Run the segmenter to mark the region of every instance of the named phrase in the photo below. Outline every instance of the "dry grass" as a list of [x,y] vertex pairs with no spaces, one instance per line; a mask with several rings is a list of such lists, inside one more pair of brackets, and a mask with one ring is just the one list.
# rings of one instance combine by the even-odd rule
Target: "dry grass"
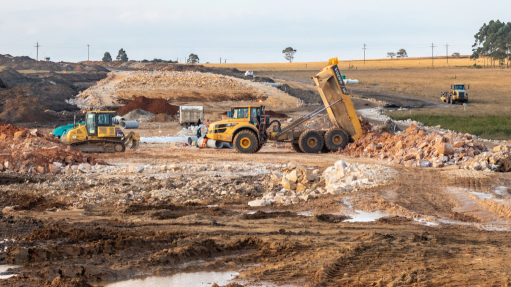
[[2,71],[5,67],[6,66],[0,66],[0,71]]
[[[432,62],[431,58],[423,57],[418,57],[416,58],[410,58],[378,59],[366,60],[365,65],[363,60],[344,61],[340,61],[339,66],[342,69],[358,70],[379,69],[399,69],[422,68],[432,68]],[[241,71],[249,70],[260,71],[285,71],[304,70],[317,71],[322,69],[328,62],[315,62],[305,63],[301,62],[297,63],[273,63],[221,64],[202,64],[205,66],[212,67],[235,68]],[[433,61],[435,68],[448,68],[465,67],[472,66],[475,62],[478,65],[484,65],[484,60],[481,59],[476,61],[470,60],[468,56],[462,56],[459,58],[449,58],[449,63],[447,63],[446,57],[435,57]]]

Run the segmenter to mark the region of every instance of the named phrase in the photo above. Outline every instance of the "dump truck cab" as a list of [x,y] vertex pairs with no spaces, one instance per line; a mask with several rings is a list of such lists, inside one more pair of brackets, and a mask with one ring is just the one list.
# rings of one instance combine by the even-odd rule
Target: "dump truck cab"
[[239,106],[237,107],[232,107],[230,112],[228,114],[228,118],[211,124],[208,130],[207,138],[213,140],[225,142],[233,142],[234,137],[241,131],[246,130],[253,132],[258,138],[260,137],[261,119],[264,123],[265,115],[264,116],[265,106]]

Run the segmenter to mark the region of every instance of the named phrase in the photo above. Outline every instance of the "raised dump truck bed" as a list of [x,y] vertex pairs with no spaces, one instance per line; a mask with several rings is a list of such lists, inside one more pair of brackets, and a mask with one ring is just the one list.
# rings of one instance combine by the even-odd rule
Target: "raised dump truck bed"
[[[338,61],[334,58],[330,60],[329,65],[324,68],[313,78],[319,90],[324,106],[296,120],[286,127],[282,127],[278,120],[270,120],[270,116],[264,114],[264,106],[252,106],[232,107],[231,112],[231,118],[210,124],[207,136],[208,139],[233,143],[236,150],[242,153],[253,153],[259,151],[267,141],[289,142],[297,152],[313,153],[335,151],[344,148],[350,141],[357,140],[362,134],[361,125],[337,65]],[[326,110],[334,127],[328,130],[300,130],[299,126],[325,110]]]
[[[361,125],[346,87],[339,70],[337,64],[333,64],[326,67],[313,78],[317,86],[322,99],[328,114],[331,121],[335,126],[344,130],[356,141],[362,134],[362,130]],[[339,102],[333,105],[331,104],[339,100],[339,98],[343,99]]]

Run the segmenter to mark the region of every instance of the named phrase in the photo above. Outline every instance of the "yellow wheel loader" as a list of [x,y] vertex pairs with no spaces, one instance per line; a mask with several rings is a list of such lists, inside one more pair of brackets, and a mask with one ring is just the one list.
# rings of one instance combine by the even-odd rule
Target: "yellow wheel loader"
[[[338,67],[338,60],[335,58],[330,60],[328,65],[313,78],[319,90],[324,106],[293,122],[286,127],[282,127],[280,122],[276,120],[271,120],[269,115],[265,115],[265,106],[240,106],[232,108],[228,119],[212,123],[208,130],[207,138],[216,141],[232,143],[237,151],[241,153],[254,153],[259,151],[266,142],[271,141],[291,143],[294,150],[298,152],[315,153],[322,151],[336,151],[343,148],[351,141],[357,140],[362,134],[362,128]],[[328,130],[298,130],[298,126],[320,113],[326,110],[335,128]]]
[[468,94],[466,90],[470,89],[470,85],[467,85],[465,90],[465,84],[453,84],[455,85],[451,85],[451,91],[449,92],[442,92],[440,99],[444,102],[451,104],[458,102],[468,103]]
[[85,123],[73,124],[73,128],[66,131],[61,137],[61,141],[77,148],[81,151],[87,153],[107,153],[124,152],[127,145],[131,144],[132,149],[139,147],[140,137],[138,133],[132,132],[127,133],[122,129],[134,129],[138,128],[138,122],[125,121],[122,117],[117,116],[116,112],[110,111],[90,111],[85,113]]

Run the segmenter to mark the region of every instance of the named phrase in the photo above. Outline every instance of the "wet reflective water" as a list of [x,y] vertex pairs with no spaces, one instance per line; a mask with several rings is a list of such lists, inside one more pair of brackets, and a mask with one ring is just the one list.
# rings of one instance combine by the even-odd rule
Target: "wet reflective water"
[[240,273],[233,271],[229,271],[227,272],[205,272],[181,273],[168,276],[149,276],[141,278],[134,278],[129,280],[107,284],[104,286],[111,287],[166,287],[170,286],[201,287],[209,287],[215,283],[221,286],[231,283],[230,281]]
[[0,279],[6,279],[16,275],[18,274],[13,274],[3,275],[3,274],[7,273],[7,269],[12,268],[18,268],[21,266],[13,265],[0,265]]

